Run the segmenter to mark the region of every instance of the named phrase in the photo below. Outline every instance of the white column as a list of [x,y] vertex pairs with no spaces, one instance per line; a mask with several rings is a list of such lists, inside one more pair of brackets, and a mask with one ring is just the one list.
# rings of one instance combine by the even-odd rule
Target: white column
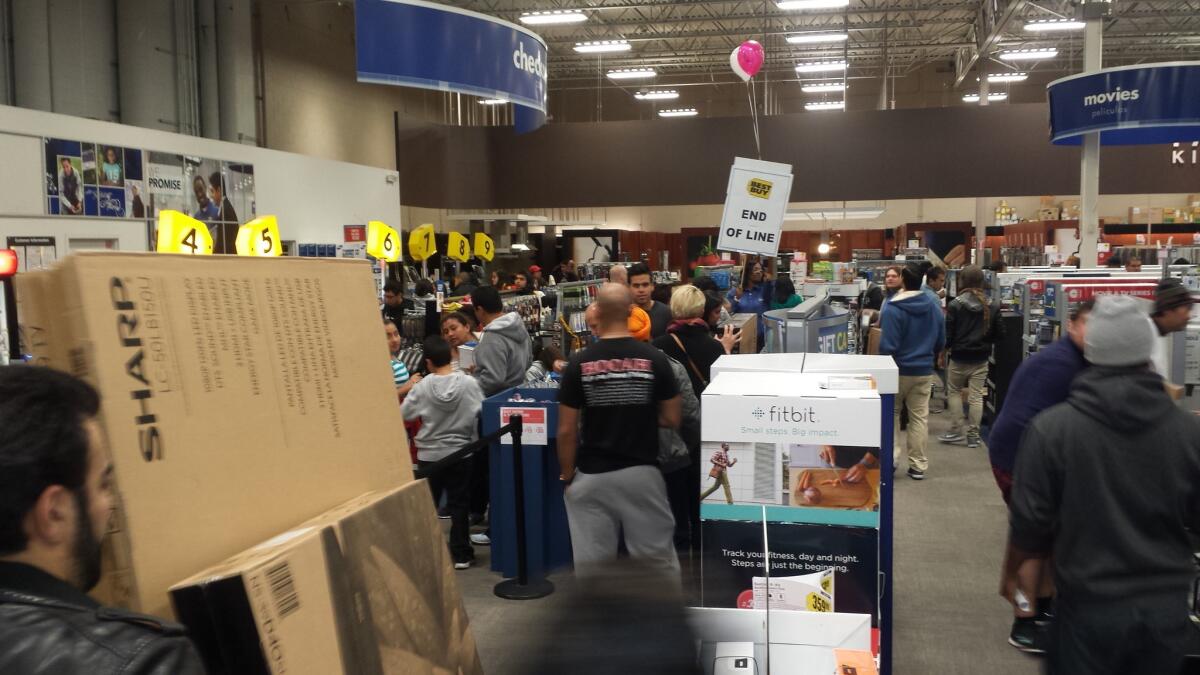
[[[1097,259],[1097,243],[1100,235],[1097,211],[1099,188],[1100,154],[1100,133],[1090,133],[1084,136],[1081,156],[1080,203],[1080,233],[1081,245],[1079,254],[1082,266],[1095,268]],[[1084,39],[1084,73],[1093,72],[1102,68],[1102,40],[1103,18],[1091,18],[1086,20]]]
[[976,240],[975,257],[974,263],[983,267],[984,263],[983,252],[986,235],[986,228],[994,223],[995,219],[993,210],[989,208],[989,200],[982,198],[976,198],[975,203],[975,214],[974,223]]

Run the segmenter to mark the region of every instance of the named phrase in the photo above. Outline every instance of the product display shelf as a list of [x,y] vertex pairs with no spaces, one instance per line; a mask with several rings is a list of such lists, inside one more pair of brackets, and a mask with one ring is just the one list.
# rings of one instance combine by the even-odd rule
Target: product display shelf
[[599,288],[605,282],[601,278],[593,280],[563,283],[553,287],[557,297],[554,315],[555,331],[559,337],[563,355],[567,356],[590,343],[592,338],[585,320],[585,309],[595,298]]

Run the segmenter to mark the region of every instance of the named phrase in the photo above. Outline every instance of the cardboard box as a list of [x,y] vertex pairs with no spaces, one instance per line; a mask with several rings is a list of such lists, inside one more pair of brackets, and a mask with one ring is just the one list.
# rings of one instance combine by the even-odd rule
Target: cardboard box
[[1166,223],[1173,223],[1178,222],[1178,217],[1180,212],[1173,208],[1162,208],[1162,218],[1161,222]]
[[1059,220],[1060,212],[1058,208],[1050,207],[1043,207],[1037,211],[1037,219],[1040,221]]
[[1186,204],[1188,209],[1200,209],[1200,194],[1188,194],[1186,200]]
[[426,481],[416,481],[395,490],[365,494],[173,586],[170,595],[179,617],[189,628],[210,673],[296,673],[364,675],[422,673],[483,673],[476,647]]
[[867,349],[866,353],[869,355],[879,355],[879,350],[881,338],[881,329],[877,326],[876,326],[869,329],[868,334]]
[[114,466],[119,503],[113,533],[105,545],[104,585],[98,595],[102,601],[158,615],[170,615],[166,591],[171,583],[356,495],[403,484],[413,477],[389,368],[370,269],[367,261],[173,256],[156,254],[90,253],[68,256],[50,273],[43,311],[51,315],[51,362],[96,385],[103,398],[101,420]]
[[757,352],[758,328],[758,315],[753,313],[740,313],[731,315],[731,325],[735,326],[735,331],[741,331],[741,338],[738,344],[739,353],[744,354],[752,354]]
[[1080,200],[1074,199],[1064,199],[1061,203],[1061,211],[1060,218],[1066,220],[1075,220],[1079,219],[1081,210],[1080,204]]
[[1044,208],[1055,207],[1056,205],[1056,197],[1052,195],[1044,195],[1040,197],[1040,206]]

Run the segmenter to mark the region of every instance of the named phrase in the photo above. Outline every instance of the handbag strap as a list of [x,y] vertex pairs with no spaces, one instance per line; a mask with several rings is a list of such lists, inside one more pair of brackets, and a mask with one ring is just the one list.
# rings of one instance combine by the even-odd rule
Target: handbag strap
[[706,387],[708,383],[708,381],[701,373],[679,338],[677,334],[673,333],[669,333],[684,354],[693,372]]

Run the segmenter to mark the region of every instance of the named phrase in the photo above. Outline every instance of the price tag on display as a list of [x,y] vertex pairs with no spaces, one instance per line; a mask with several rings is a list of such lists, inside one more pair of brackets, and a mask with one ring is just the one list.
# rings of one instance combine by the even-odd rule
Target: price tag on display
[[495,253],[495,248],[493,240],[487,235],[483,233],[476,233],[474,236],[474,252],[476,256],[486,261],[492,261]]
[[259,217],[239,227],[235,243],[236,255],[243,256],[266,257],[280,256],[282,252],[276,216],[271,215]]
[[395,263],[401,259],[401,239],[399,233],[393,228],[380,221],[369,221],[367,228],[367,253],[375,258]]
[[423,261],[437,253],[436,242],[434,228],[433,224],[424,224],[410,232],[409,238],[409,248],[410,254],[415,261]]
[[206,224],[177,211],[171,210],[164,210],[159,213],[157,226],[156,251],[162,253],[174,253],[194,255],[211,255],[213,251],[213,239]]
[[450,232],[448,236],[447,250],[446,255],[450,258],[459,262],[465,262],[471,257],[471,250],[467,238],[462,234],[458,232]]

